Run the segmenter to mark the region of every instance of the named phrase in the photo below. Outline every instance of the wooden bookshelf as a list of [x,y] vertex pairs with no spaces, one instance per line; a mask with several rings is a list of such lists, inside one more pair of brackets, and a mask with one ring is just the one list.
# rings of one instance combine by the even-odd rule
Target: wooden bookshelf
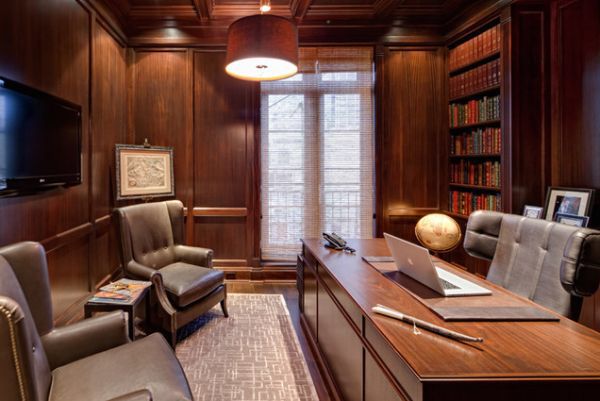
[[500,25],[496,22],[488,25],[460,39],[449,46],[449,121],[448,194],[448,214],[454,217],[466,217],[473,211],[480,209],[491,210],[502,210],[502,177],[503,173],[502,160],[503,136],[501,130],[501,88],[502,84],[501,65],[502,61]]
[[492,52],[485,55],[479,57],[471,61],[464,65],[455,68],[450,70],[449,73],[451,75],[457,75],[460,73],[473,68],[474,67],[484,64],[497,58],[499,58],[500,54],[500,50],[498,49]]
[[479,154],[452,154],[448,157],[451,159],[476,159],[493,158],[497,158],[501,157],[501,153],[481,153]]
[[459,188],[470,190],[490,191],[495,192],[501,192],[501,187],[489,186],[476,185],[457,183],[450,182],[448,186]]
[[459,130],[463,130],[471,128],[475,128],[487,126],[499,126],[500,124],[500,120],[498,119],[493,119],[491,120],[482,121],[475,123],[469,124],[453,127],[448,127],[451,128],[449,129],[454,131]]
[[485,95],[496,93],[500,93],[500,85],[493,85],[484,88],[467,92],[450,98],[450,102],[459,102],[470,99],[475,98],[479,98]]

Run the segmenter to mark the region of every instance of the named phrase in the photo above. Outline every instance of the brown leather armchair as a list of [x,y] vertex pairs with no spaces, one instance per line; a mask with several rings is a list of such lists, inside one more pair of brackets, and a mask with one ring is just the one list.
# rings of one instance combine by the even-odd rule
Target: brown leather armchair
[[33,242],[23,242],[0,249],[0,399],[5,400],[35,401],[50,400],[122,401],[147,400],[179,401],[192,399],[186,377],[178,361],[166,341],[157,333],[130,344],[127,332],[127,315],[120,311],[85,320],[58,329],[53,326],[51,300],[45,252],[40,244]]
[[224,317],[228,316],[226,305],[226,289],[223,272],[212,268],[212,259],[213,251],[209,249],[184,245],[184,227],[183,204],[179,200],[140,204],[116,209],[120,224],[123,269],[128,277],[152,281],[159,307],[151,318],[169,334],[172,345],[175,349],[177,329],[188,323],[207,311],[220,302]]
[[600,280],[600,231],[570,226],[549,221],[490,211],[476,211],[469,216],[464,244],[465,250],[472,256],[491,261],[487,279],[494,283],[532,300],[574,320],[578,319],[582,304],[582,297],[593,295],[598,288]]

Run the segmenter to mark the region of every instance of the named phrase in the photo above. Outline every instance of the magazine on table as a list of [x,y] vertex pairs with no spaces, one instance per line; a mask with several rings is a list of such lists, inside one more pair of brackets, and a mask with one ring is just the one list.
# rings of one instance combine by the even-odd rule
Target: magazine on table
[[128,304],[136,300],[144,290],[147,287],[151,286],[151,282],[146,281],[134,280],[124,278],[108,284],[100,288],[99,291],[87,302],[102,303],[119,303]]

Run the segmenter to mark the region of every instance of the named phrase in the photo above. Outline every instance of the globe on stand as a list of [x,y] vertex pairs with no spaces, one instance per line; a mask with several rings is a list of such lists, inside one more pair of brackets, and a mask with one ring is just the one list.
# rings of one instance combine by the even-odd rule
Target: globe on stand
[[454,219],[447,215],[439,213],[433,213],[423,216],[417,223],[415,227],[415,233],[418,240],[423,246],[436,254],[451,251],[457,247],[460,242],[462,235],[460,226]]

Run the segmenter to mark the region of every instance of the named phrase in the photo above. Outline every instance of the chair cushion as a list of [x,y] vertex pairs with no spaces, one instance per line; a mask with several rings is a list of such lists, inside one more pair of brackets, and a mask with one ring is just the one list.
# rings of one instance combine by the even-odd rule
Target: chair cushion
[[181,262],[177,262],[166,266],[159,270],[162,276],[165,288],[170,299],[176,307],[183,308],[201,299],[209,294],[215,289],[223,284],[224,276],[223,272],[218,270],[202,267]]
[[183,371],[172,350],[160,334],[155,333],[147,337],[79,360],[56,369],[52,373],[53,379],[49,401],[77,400],[96,401],[103,401],[146,388],[152,395],[154,401],[173,401],[192,400],[188,384]]

